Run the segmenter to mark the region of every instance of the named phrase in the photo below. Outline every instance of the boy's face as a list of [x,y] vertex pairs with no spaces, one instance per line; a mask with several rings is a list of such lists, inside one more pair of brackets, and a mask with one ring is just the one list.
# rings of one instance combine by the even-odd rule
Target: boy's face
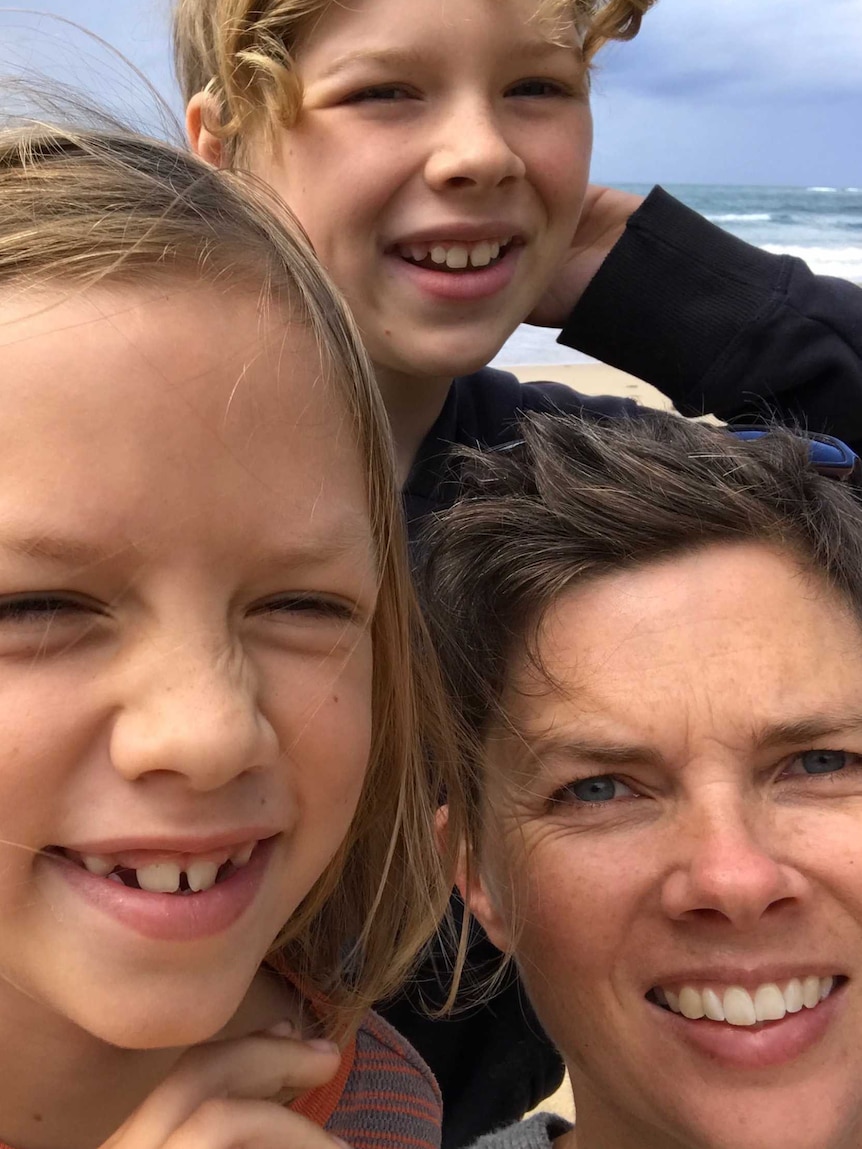
[[306,228],[322,260],[348,298],[377,368],[411,376],[446,378],[482,367],[535,305],[574,235],[586,186],[591,146],[591,122],[585,70],[576,44],[551,44],[547,26],[537,20],[533,0],[352,0],[349,5],[331,5],[298,50],[298,68],[304,91],[303,107],[294,127],[279,132],[275,156],[265,156],[262,143],[251,164],[284,198]]
[[756,544],[724,545],[599,579],[566,593],[549,612],[540,635],[541,676],[534,661],[521,667],[504,702],[520,738],[501,732],[488,743],[489,823],[472,904],[498,945],[512,948],[539,1016],[566,1057],[575,1090],[579,1129],[590,1127],[590,1144],[696,1146],[700,1149],[830,1149],[859,1144],[862,1131],[859,1035],[862,1016],[862,633],[845,604],[784,555]]
[[372,650],[368,622],[375,605],[376,574],[361,461],[336,398],[320,382],[320,357],[303,328],[273,320],[268,341],[254,300],[178,284],[153,290],[150,298],[100,291],[0,324],[0,378],[4,378],[0,486],[0,1017],[6,1030],[84,1034],[127,1048],[174,1047],[208,1038],[232,1016],[274,938],[329,862],[347,832],[365,775],[371,735]]

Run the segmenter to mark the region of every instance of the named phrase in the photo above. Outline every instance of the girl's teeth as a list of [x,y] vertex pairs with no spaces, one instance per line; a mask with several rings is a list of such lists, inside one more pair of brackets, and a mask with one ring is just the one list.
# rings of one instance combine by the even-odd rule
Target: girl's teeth
[[678,995],[665,987],[657,987],[653,995],[659,1004],[666,1003],[669,1009],[692,1020],[704,1018],[737,1026],[752,1026],[762,1022],[782,1020],[787,1013],[796,1013],[804,1007],[812,1009],[829,996],[835,985],[835,978],[810,976],[803,979],[791,979],[782,990],[777,984],[769,983],[759,986],[753,994],[740,986],[732,986],[722,991],[707,987],[702,991],[688,986],[682,987]]
[[108,876],[115,867],[115,862],[111,859],[103,856],[93,855],[83,855],[81,860],[84,866],[89,872],[98,876],[104,877]]
[[217,874],[220,867],[216,862],[208,861],[195,861],[190,864],[186,870],[187,880],[190,891],[199,892],[210,889],[215,883]]
[[436,246],[431,250],[430,254],[432,261],[436,264],[444,265],[447,261],[447,253],[445,248],[441,246]]
[[473,267],[483,267],[488,265],[491,261],[491,245],[485,241],[476,245],[470,252],[469,258]]
[[248,863],[256,845],[255,841],[247,844],[231,855],[230,860],[236,867],[242,867]]
[[142,890],[155,893],[175,893],[179,890],[181,869],[177,864],[172,862],[163,862],[141,867],[136,870],[138,884]]

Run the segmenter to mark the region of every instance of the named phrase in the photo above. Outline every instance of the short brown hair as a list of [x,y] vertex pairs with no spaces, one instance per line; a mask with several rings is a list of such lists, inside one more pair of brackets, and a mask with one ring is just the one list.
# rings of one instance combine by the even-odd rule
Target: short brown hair
[[369,516],[379,581],[377,603],[371,626],[374,654],[372,753],[362,794],[347,840],[286,926],[273,959],[330,1004],[326,1026],[332,1033],[348,1032],[370,1005],[396,987],[443,913],[452,879],[437,850],[435,820],[437,801],[444,789],[458,808],[458,783],[450,741],[448,714],[413,596],[388,424],[374,378],[349,314],[297,226],[269,208],[264,191],[233,173],[217,171],[184,151],[115,127],[75,129],[38,125],[0,130],[0,295],[34,292],[34,306],[44,306],[44,289],[63,291],[178,280],[207,283],[230,298],[231,290],[251,291],[266,308],[310,329],[320,353],[322,376],[346,408],[349,426],[366,469]]
[[[301,38],[317,18],[321,18],[333,0],[175,0],[173,19],[174,61],[184,101],[207,88],[221,112],[220,123],[207,125],[223,137],[226,155],[234,159],[245,137],[257,127],[291,123],[301,107],[301,93],[294,69],[294,55]],[[643,16],[656,0],[535,0],[537,18],[548,18],[554,27],[574,25],[581,34],[585,59],[590,62],[603,45],[612,40],[629,40],[638,33]]]
[[837,591],[862,619],[862,505],[849,485],[821,476],[810,463],[807,440],[777,427],[761,439],[747,443],[719,428],[656,412],[640,418],[590,423],[577,416],[533,415],[523,420],[523,440],[510,449],[464,452],[460,460],[463,484],[460,502],[438,516],[428,531],[420,584],[431,630],[464,737],[463,766],[472,793],[469,832],[474,847],[480,838],[481,764],[484,738],[496,721],[506,722],[499,706],[515,660],[525,656],[538,662],[537,635],[545,613],[563,592],[586,581],[721,542],[758,541],[777,546]]

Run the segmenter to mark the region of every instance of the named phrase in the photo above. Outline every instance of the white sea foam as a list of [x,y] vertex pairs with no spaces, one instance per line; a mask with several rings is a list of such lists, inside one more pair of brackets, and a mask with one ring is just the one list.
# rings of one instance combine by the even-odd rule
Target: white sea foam
[[814,186],[806,188],[807,192],[818,193],[837,193],[840,189],[835,187],[821,186]]
[[769,244],[764,244],[762,250],[775,254],[787,254],[803,259],[813,271],[819,274],[841,277],[862,284],[862,246],[854,246],[836,247]]
[[737,222],[768,222],[772,220],[771,213],[725,213],[723,214],[713,214],[706,217],[711,221],[716,223]]

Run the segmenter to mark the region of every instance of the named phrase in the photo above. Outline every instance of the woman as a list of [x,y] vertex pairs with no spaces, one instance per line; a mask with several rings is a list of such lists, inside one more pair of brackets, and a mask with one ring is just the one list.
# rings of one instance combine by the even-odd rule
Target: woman
[[596,429],[577,420],[546,418],[528,424],[522,444],[472,460],[464,500],[437,523],[426,579],[428,608],[454,699],[462,708],[475,800],[460,882],[467,903],[498,947],[514,959],[540,1019],[563,1053],[575,1092],[576,1130],[546,1115],[483,1140],[485,1147],[557,1145],[564,1149],[855,1149],[862,1141],[859,1034],[862,1010],[862,511],[850,489],[821,474],[809,461],[810,443],[781,431],[754,442],[668,417]]

